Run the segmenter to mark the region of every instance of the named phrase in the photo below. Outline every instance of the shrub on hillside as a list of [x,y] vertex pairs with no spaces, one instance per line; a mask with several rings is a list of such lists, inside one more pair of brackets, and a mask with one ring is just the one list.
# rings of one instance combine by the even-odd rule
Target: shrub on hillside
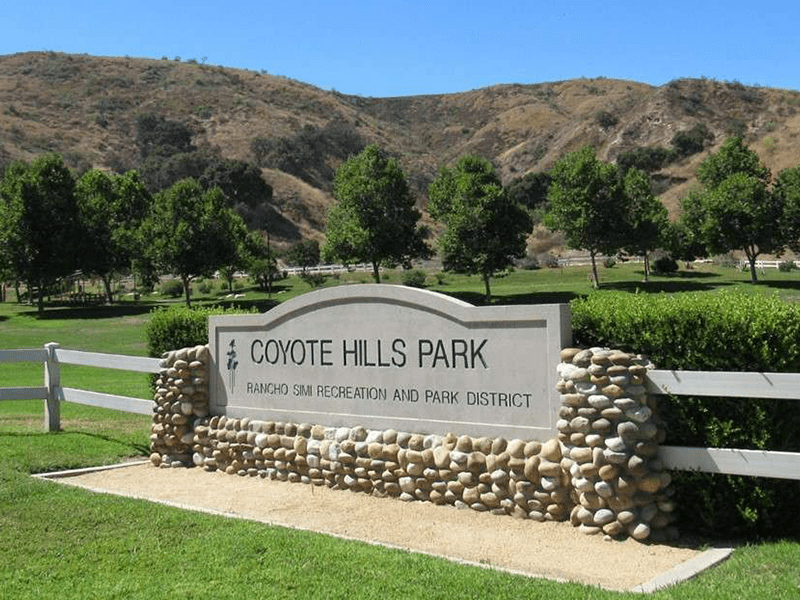
[[600,127],[604,129],[607,129],[616,125],[620,122],[618,116],[606,110],[598,110],[594,116],[595,120]]
[[[800,304],[782,302],[777,296],[747,295],[740,293],[660,295],[656,296],[604,293],[573,301],[572,307],[575,344],[586,346],[607,346],[645,354],[661,369],[672,370],[778,372],[800,372]],[[796,516],[796,500],[800,495],[800,481],[681,472],[673,472],[680,523],[685,528],[727,536],[745,534],[760,536],[800,535],[800,521]],[[736,399],[665,396],[660,399],[660,408],[667,427],[667,445],[775,450],[800,452],[800,414],[793,400]]]
[[793,260],[787,260],[779,263],[778,268],[779,272],[790,272],[796,268],[797,268]]

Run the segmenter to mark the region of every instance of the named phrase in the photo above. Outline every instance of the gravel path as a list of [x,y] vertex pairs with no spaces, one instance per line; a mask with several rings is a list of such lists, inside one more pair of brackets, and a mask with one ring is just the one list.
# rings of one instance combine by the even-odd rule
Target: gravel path
[[642,543],[633,540],[606,542],[599,536],[586,536],[568,523],[540,523],[420,502],[411,503],[321,487],[206,472],[199,469],[158,469],[148,463],[60,478],[60,482],[99,491],[145,499],[278,525],[315,531],[400,548],[552,579],[577,581],[609,589],[624,590],[644,583],[696,557],[700,552],[692,548]]

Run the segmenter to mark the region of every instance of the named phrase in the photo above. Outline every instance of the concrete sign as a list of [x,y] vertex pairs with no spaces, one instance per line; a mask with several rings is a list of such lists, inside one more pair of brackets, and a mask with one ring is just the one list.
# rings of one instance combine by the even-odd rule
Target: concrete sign
[[366,428],[511,437],[545,440],[554,436],[560,398],[555,388],[560,348],[571,346],[571,323],[568,305],[477,307],[437,293],[399,286],[365,284],[340,286],[306,294],[262,314],[209,317],[209,343],[212,357],[210,395],[211,414],[338,426],[362,425]]

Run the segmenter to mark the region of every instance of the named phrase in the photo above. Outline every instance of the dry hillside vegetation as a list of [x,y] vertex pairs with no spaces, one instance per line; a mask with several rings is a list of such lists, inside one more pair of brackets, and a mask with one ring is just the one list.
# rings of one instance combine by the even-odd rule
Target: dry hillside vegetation
[[[641,147],[668,147],[675,134],[701,125],[711,134],[703,150],[670,163],[653,174],[661,197],[674,216],[679,200],[693,184],[698,163],[733,133],[743,134],[773,172],[797,164],[800,153],[800,92],[745,86],[739,83],[691,79],[676,80],[659,87],[634,82],[597,78],[525,85],[501,85],[454,94],[391,98],[369,98],[326,91],[288,78],[188,61],[112,58],[40,52],[0,56],[0,165],[53,150],[62,154],[69,165],[80,169],[92,166],[118,171],[137,167],[141,159],[135,141],[137,116],[149,112],[191,127],[194,147],[217,149],[223,156],[257,162],[274,190],[273,207],[305,236],[322,237],[326,207],[331,199],[332,174],[355,144],[377,143],[399,158],[424,209],[427,186],[441,165],[450,164],[465,153],[477,153],[495,163],[505,183],[528,172],[545,170],[566,153],[593,143],[600,158],[613,161],[622,153]],[[272,154],[257,156],[256,147],[271,148]],[[297,156],[285,151],[287,139]]]

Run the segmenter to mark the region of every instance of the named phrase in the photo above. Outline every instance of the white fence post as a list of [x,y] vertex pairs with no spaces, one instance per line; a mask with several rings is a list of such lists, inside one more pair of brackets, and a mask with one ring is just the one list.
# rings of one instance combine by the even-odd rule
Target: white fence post
[[46,430],[52,432],[60,430],[60,406],[58,392],[60,385],[60,368],[55,353],[56,349],[60,347],[59,343],[52,342],[44,345],[47,352],[47,357],[44,367],[44,385],[47,390],[47,397],[45,400],[45,410],[44,423]]

